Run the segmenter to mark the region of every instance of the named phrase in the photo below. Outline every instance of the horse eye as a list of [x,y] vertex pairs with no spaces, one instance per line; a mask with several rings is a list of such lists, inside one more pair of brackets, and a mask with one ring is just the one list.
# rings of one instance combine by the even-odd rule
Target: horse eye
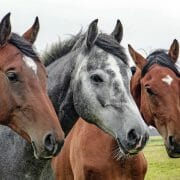
[[18,81],[18,77],[16,73],[13,71],[9,71],[8,73],[7,71],[7,76],[9,80],[9,81],[13,82],[17,82]]
[[146,92],[151,96],[156,95],[150,87],[146,87]]
[[98,83],[102,83],[103,81],[103,80],[99,75],[95,74],[94,75],[90,75],[92,76],[90,77],[93,82]]

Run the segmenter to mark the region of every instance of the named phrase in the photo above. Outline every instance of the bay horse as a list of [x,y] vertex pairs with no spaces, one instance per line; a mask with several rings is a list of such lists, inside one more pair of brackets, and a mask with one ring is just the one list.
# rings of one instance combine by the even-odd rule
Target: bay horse
[[149,125],[154,126],[159,132],[163,138],[166,149],[169,157],[176,158],[180,157],[180,72],[176,69],[175,64],[178,58],[179,52],[179,45],[177,40],[174,40],[170,47],[168,51],[162,50],[157,50],[148,55],[146,59],[139,53],[134,50],[130,44],[129,49],[130,54],[136,65],[136,71],[132,78],[131,83],[131,90],[135,100],[145,121]]
[[[33,148],[30,143],[13,131],[7,126],[0,126],[0,179],[12,180],[29,179],[48,180],[55,179],[51,167],[51,162],[50,157],[40,157],[38,160],[33,154]],[[58,133],[62,133],[60,128],[58,122],[56,123],[57,118],[52,107],[52,104],[47,96],[46,87],[46,78],[47,76],[44,65],[40,62],[40,58],[33,60],[37,67],[38,76],[33,79],[31,83],[38,81],[33,87],[38,90],[34,93],[34,97],[35,98],[31,99],[32,103],[36,102],[36,98],[40,101],[39,97],[43,96],[47,101],[47,103],[41,100],[37,107],[33,106],[34,116],[31,120],[36,120],[36,115],[39,120],[41,120],[43,124],[40,128],[38,123],[33,132],[37,134],[43,130],[44,126],[49,125],[48,123],[51,123],[50,127],[56,126],[58,128],[51,131],[52,132],[58,130],[57,134]],[[20,39],[19,44],[17,51],[21,50],[22,51],[26,50],[25,53],[29,53],[29,47],[33,48],[32,47],[35,41],[39,31],[39,21],[37,17],[32,27],[27,30]],[[5,99],[3,100],[4,95],[8,94],[4,91],[0,91],[4,94],[0,99],[0,107],[8,101]],[[34,72],[33,67],[28,69],[30,74],[31,72],[33,77],[35,76],[33,72]],[[31,91],[31,86],[26,89],[27,92]],[[21,65],[21,61],[19,60],[20,65],[24,68],[23,60]],[[60,140],[61,144],[59,146],[60,149],[64,141]],[[54,119],[55,122],[48,122]],[[15,60],[11,59],[12,63]],[[25,78],[26,74],[23,74]],[[48,109],[42,108],[47,107]],[[0,89],[3,87],[1,85]],[[51,143],[51,140],[48,141]]]
[[52,159],[52,167],[55,174],[56,180],[118,180],[125,180],[129,179],[136,180],[143,180],[147,171],[147,162],[142,152],[132,156],[122,157],[119,156],[119,150],[118,145],[114,138],[92,124],[87,123],[84,119],[79,119],[74,126],[66,138],[64,145],[61,151],[57,156]]
[[32,44],[34,41],[39,27],[37,17],[33,26],[29,30],[24,33],[23,37],[11,32],[10,13],[4,16],[4,17],[0,23],[0,93],[1,91],[0,100],[0,124],[8,126],[25,139],[32,144],[34,151],[35,158],[51,158],[59,152],[64,138],[64,134],[58,120],[52,105],[48,97],[46,89],[46,72],[44,67],[37,54],[33,49]]
[[[59,115],[62,127],[67,136],[62,152],[55,158],[53,158],[52,165],[57,179],[73,179],[77,180],[86,179],[116,179],[120,178],[129,179],[136,177],[143,179],[146,169],[146,163],[143,155],[138,153],[144,146],[148,138],[147,130],[133,99],[130,92],[130,82],[131,74],[127,57],[122,46],[118,45],[122,38],[122,26],[119,20],[111,36],[103,33],[98,34],[97,20],[94,20],[89,26],[88,31],[84,34],[80,33],[73,37],[69,40],[59,44],[55,44],[49,52],[44,55],[45,63],[47,67],[48,77],[48,92],[56,111]],[[116,157],[119,161],[113,160],[113,148]],[[80,116],[84,119],[77,120]],[[74,124],[73,130],[69,131]]]

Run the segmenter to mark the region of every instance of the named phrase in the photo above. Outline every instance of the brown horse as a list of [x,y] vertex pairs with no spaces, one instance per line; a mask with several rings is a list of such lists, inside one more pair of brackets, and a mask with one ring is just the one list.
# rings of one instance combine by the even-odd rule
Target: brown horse
[[[70,132],[67,137],[64,145],[61,152],[58,156],[54,158],[52,162],[52,166],[55,172],[56,179],[61,180],[91,180],[89,179],[96,180],[136,179],[140,180],[144,179],[145,174],[147,166],[146,161],[143,154],[138,152],[143,148],[145,144],[138,140],[135,132],[139,125],[135,118],[136,114],[135,114],[127,119],[131,121],[126,128],[133,126],[133,130],[126,136],[121,136],[119,140],[118,140],[107,134],[94,125],[88,123],[81,119],[78,120]],[[126,79],[126,70],[122,68],[118,68],[114,62],[112,69],[108,71],[115,77],[117,84],[118,82],[117,72],[124,71],[123,76],[126,80],[125,81],[129,91],[128,95],[131,96],[130,91],[130,76]],[[119,44],[122,38],[122,26],[119,20],[111,36],[107,36],[110,38],[113,38],[113,42],[116,41],[118,47],[120,47]],[[116,126],[122,126],[127,123],[126,120],[126,115],[120,118]],[[103,70],[104,73],[102,77],[110,78],[105,73],[106,72],[101,66],[103,64],[100,58],[92,64],[98,63],[99,60],[101,64],[98,67],[100,72],[100,66]],[[131,144],[132,149],[128,152],[125,146],[122,145],[123,139],[129,145]],[[115,88],[119,89],[123,86],[119,84]],[[121,63],[121,59],[117,59],[117,63]],[[132,142],[136,142],[136,146],[132,145]],[[113,77],[109,83],[114,82]],[[107,45],[111,48],[111,42]],[[125,109],[120,112],[121,116]],[[130,115],[131,114],[127,109],[127,113]],[[97,81],[100,81],[99,77],[97,77]],[[110,98],[114,96],[112,92]],[[110,88],[105,90],[106,93]],[[105,87],[101,86],[101,90]],[[113,122],[113,118],[109,121]],[[116,66],[117,67],[115,72],[114,70]],[[123,104],[122,100],[119,101]],[[106,101],[103,98],[102,101]],[[120,106],[124,108],[124,105]],[[107,114],[105,115],[109,118]],[[105,61],[105,57],[103,60]]]
[[168,52],[162,50],[158,50],[150,54],[146,59],[141,55],[137,52],[129,45],[129,51],[137,67],[137,69],[131,81],[131,87],[132,93],[141,112],[147,124],[156,127],[159,132],[163,137],[167,152],[170,157],[180,157],[180,74],[174,65],[178,59],[179,51],[179,45],[177,40],[174,40]]
[[36,158],[49,158],[57,154],[62,144],[64,138],[64,134],[59,124],[59,122],[52,105],[48,97],[46,90],[46,77],[47,77],[45,69],[38,56],[33,49],[32,44],[35,40],[38,32],[39,26],[38,17],[30,29],[24,33],[23,37],[11,32],[10,13],[8,13],[2,20],[0,24],[0,94],[1,92],[0,101],[0,124],[8,126],[28,141],[32,143],[34,150],[34,154]]
[[118,153],[118,146],[116,141],[112,137],[105,133],[94,125],[88,123],[82,119],[79,119],[70,132],[66,139],[63,147],[61,151],[57,157],[53,158],[52,163],[52,167],[55,173],[56,180],[114,180],[143,180],[145,176],[147,169],[147,162],[142,152],[141,152],[134,156],[123,159],[119,159],[116,153]]

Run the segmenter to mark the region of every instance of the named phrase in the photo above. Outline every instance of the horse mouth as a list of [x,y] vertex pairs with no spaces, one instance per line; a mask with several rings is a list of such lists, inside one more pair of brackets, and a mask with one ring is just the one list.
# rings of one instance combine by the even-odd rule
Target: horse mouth
[[56,153],[57,148],[58,148],[57,146],[56,150],[54,150],[55,152],[54,152],[50,155],[45,154],[47,153],[43,153],[39,154],[36,147],[34,142],[33,141],[31,142],[33,149],[34,153],[34,157],[37,159],[52,159],[55,155]]
[[119,138],[116,139],[119,149],[119,154],[120,158],[123,157],[121,158],[125,157],[124,158],[133,156],[138,154],[139,151],[136,149],[132,150],[128,150],[124,147]]

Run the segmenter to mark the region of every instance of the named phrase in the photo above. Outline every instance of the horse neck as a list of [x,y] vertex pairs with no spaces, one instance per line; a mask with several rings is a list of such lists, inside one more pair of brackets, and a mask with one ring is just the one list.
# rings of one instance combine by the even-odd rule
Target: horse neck
[[63,130],[65,134],[66,135],[67,135],[79,117],[74,108],[73,99],[73,94],[70,84],[71,86],[71,81],[72,73],[73,73],[76,62],[76,53],[74,52],[75,53],[72,52],[70,56],[65,56],[56,61],[47,67],[48,77],[48,93],[56,112],[58,116]]

